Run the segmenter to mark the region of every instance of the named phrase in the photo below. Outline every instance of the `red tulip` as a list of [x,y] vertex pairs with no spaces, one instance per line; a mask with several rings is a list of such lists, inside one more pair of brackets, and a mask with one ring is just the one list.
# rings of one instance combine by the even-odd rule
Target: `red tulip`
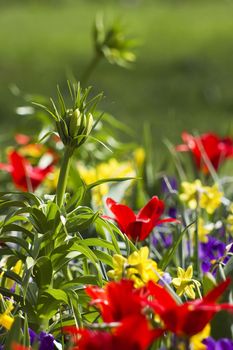
[[120,227],[121,231],[127,235],[131,239],[136,241],[137,240],[141,241],[146,239],[155,226],[159,225],[165,222],[177,222],[177,220],[172,218],[160,219],[160,218],[164,211],[164,202],[157,197],[158,196],[153,196],[151,200],[140,210],[138,214],[135,214],[132,209],[125,205],[117,203],[111,198],[107,198],[106,203],[108,207],[114,215],[114,219]]
[[104,288],[100,288],[96,286],[90,286],[86,287],[86,292],[91,298],[90,304],[97,306],[101,313],[104,322],[120,322],[125,318],[134,315],[142,316],[142,310],[145,305],[145,299],[143,289],[137,289],[133,287],[134,282],[131,280],[122,280],[118,282],[109,282]]
[[198,169],[207,174],[209,171],[208,161],[210,162],[216,171],[217,171],[221,163],[227,158],[233,157],[233,139],[229,137],[225,138],[221,138],[215,134],[211,133],[207,133],[196,137],[185,132],[181,134],[184,144],[176,146],[176,150],[183,152],[190,151],[192,154],[196,165]]
[[15,186],[24,191],[35,190],[45,178],[53,169],[53,165],[51,164],[44,168],[37,167],[39,166],[34,167],[29,163],[27,159],[22,156],[15,150],[9,153],[9,164],[0,163],[0,169],[4,170],[10,173],[14,182]]
[[146,350],[151,342],[162,335],[163,329],[150,329],[149,322],[143,312],[144,308],[147,303],[147,293],[144,288],[138,289],[134,288],[132,280],[122,280],[118,282],[108,282],[104,288],[100,288],[96,286],[90,286],[86,287],[86,292],[91,298],[90,304],[96,306],[100,311],[104,322],[101,326],[109,329],[109,331],[81,329],[74,327],[64,327],[63,330],[72,336],[72,341],[76,346],[72,349],[86,350],[90,349],[101,350]]
[[206,325],[211,321],[216,312],[223,310],[227,310],[233,312],[233,304],[217,304],[216,302],[230,284],[230,280],[228,279],[216,287],[201,299],[184,303],[179,305],[163,287],[150,281],[148,285],[148,291],[154,298],[153,302],[147,301],[150,305],[163,321],[165,330],[168,330],[180,336],[191,336],[196,334],[203,330]]
[[137,315],[136,317],[135,315],[124,319],[119,325],[112,328],[110,332],[105,331],[82,329],[78,329],[75,327],[64,327],[63,330],[66,333],[70,334],[72,338],[73,346],[72,350],[87,350],[91,349],[96,350],[147,350],[151,342],[161,336],[162,332],[161,330],[154,330],[150,329],[147,321],[144,317]]

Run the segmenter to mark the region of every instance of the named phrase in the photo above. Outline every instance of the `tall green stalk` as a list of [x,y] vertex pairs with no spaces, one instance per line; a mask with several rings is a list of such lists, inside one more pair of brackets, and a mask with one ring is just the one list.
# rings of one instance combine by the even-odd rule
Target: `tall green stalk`
[[101,54],[97,53],[95,55],[90,62],[80,79],[81,83],[85,85],[88,81],[93,72],[96,68],[102,57]]
[[71,146],[66,146],[60,170],[57,188],[56,195],[56,202],[59,207],[61,207],[63,204],[64,197],[67,185],[68,178],[69,174],[70,165],[71,163],[71,159],[73,152],[73,148],[69,147]]

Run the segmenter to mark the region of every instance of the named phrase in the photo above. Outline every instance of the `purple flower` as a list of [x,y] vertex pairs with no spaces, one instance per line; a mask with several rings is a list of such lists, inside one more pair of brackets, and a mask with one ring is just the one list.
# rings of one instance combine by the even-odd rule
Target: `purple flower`
[[153,245],[156,246],[157,246],[159,243],[162,248],[169,248],[171,245],[173,241],[173,235],[170,233],[160,232],[156,232],[153,237],[152,240]]
[[39,343],[39,350],[54,350],[54,337],[50,334],[42,331],[38,336],[33,330],[29,328],[30,344],[32,345],[35,343]]
[[215,340],[211,337],[209,337],[203,340],[203,344],[207,346],[206,350],[233,350],[233,341],[229,340],[231,339],[224,338],[217,340]]
[[45,332],[41,332],[39,335],[40,345],[39,350],[54,350],[54,337],[52,335]]
[[31,345],[38,339],[38,335],[31,329],[29,328],[30,343]]
[[213,264],[217,260],[223,257],[226,247],[224,243],[215,238],[211,236],[208,237],[208,242],[204,243],[200,243],[199,248],[199,257],[202,262],[202,268],[203,272],[208,272],[211,268]]
[[171,284],[172,280],[172,277],[171,276],[168,272],[164,272],[163,277],[162,275],[162,279],[159,280],[159,284],[163,286],[165,285],[164,281],[165,282],[168,284]]
[[168,216],[173,218],[177,218],[177,208],[173,207],[170,207],[168,210]]
[[174,191],[178,189],[178,187],[177,182],[175,177],[170,177],[172,176],[167,177],[167,176],[162,178],[161,187],[162,192],[166,194],[167,193],[171,193],[169,192]]

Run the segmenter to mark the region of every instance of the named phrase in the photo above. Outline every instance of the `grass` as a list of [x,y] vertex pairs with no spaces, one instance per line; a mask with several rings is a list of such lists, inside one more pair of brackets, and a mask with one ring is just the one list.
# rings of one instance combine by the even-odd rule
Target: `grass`
[[0,66],[2,83],[0,89],[0,113],[3,133],[10,126],[18,125],[18,117],[14,116],[14,107],[23,101],[10,94],[9,86],[14,83],[24,92],[52,95],[57,83],[64,84],[68,72],[72,72],[78,80],[92,53],[91,28],[96,12],[102,9],[109,19],[120,15],[130,32],[138,36],[142,44],[138,50],[138,59],[133,69],[129,70],[111,66],[102,61],[89,82],[100,90],[104,90],[106,97],[103,107],[133,128],[137,139],[141,139],[142,124],[146,121],[150,121],[154,144],[161,150],[161,139],[166,138],[178,143],[182,129],[203,131],[212,130],[224,134],[232,132],[233,94],[233,44],[233,1],[145,1],[78,1],[43,2],[29,1],[22,3],[17,1],[0,6],[0,35],[1,49]]

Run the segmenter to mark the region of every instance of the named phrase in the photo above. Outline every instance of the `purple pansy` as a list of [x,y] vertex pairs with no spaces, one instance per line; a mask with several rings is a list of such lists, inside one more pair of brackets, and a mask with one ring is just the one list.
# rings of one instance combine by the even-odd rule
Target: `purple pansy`
[[51,334],[41,331],[38,336],[33,330],[29,328],[30,344],[32,345],[36,342],[40,343],[39,344],[39,349],[37,350],[54,350],[54,338]]
[[203,340],[203,344],[206,345],[206,350],[233,350],[233,341],[229,340],[231,339],[224,338],[217,340],[211,337],[209,337]]
[[54,337],[50,334],[45,332],[41,332],[39,335],[39,337],[40,345],[39,350],[54,350]]
[[204,243],[200,243],[199,248],[199,257],[202,262],[201,266],[204,273],[210,271],[211,267],[212,267],[214,262],[219,259],[222,258],[225,252],[226,246],[224,243],[215,238],[211,236],[208,237],[208,242]]

